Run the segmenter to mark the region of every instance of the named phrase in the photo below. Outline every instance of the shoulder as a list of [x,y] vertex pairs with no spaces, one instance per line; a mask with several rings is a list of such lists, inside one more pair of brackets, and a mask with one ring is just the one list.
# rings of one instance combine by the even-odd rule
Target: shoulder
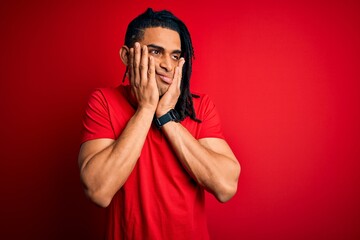
[[216,107],[214,103],[208,94],[196,92],[192,92],[193,100],[193,104],[196,116],[196,117],[202,121],[206,121],[209,117],[217,113]]
[[221,129],[220,118],[214,103],[207,94],[195,92],[192,92],[193,96],[193,104],[196,116],[201,122],[197,122],[193,121],[188,118],[184,120],[188,120],[184,124],[187,128],[193,135],[196,139],[207,138],[219,138],[223,139],[224,137]]
[[195,105],[199,106],[205,104],[203,103],[212,102],[208,94],[197,92],[192,91],[191,93],[194,105],[195,108]]
[[125,86],[124,86],[121,85],[116,87],[96,88],[91,92],[90,97],[96,97],[107,98],[115,96],[122,93],[124,90]]
[[214,103],[213,102],[208,94],[196,92],[192,92],[191,94],[192,94],[193,103],[195,111],[198,112],[205,109],[212,108],[214,107]]
[[93,104],[97,103],[106,106],[111,102],[115,100],[120,100],[118,99],[124,98],[125,86],[119,85],[121,86],[115,87],[101,88],[97,88],[92,91],[89,96],[89,101],[88,99],[89,104]]

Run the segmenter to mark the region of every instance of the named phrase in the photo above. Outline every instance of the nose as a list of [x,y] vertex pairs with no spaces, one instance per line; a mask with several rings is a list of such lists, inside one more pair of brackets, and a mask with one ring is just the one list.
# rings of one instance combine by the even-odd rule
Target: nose
[[161,59],[160,66],[163,69],[167,72],[171,72],[172,71],[174,66],[173,63],[174,65],[172,58],[171,60],[171,56],[167,55],[163,55]]

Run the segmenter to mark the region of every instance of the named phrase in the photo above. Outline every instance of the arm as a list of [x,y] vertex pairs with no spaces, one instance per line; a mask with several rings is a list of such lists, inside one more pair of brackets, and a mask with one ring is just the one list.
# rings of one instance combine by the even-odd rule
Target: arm
[[240,172],[240,166],[236,158],[228,145],[224,140],[216,138],[204,138],[197,141],[181,124],[174,122],[169,122],[162,127],[162,130],[171,144],[176,154],[191,176],[201,185],[210,192],[221,202],[226,202],[237,192],[237,183]]
[[132,171],[140,155],[146,136],[151,124],[153,113],[148,112],[144,111],[137,111],[128,123],[126,127],[120,136],[116,141],[112,139],[98,139],[85,142],[81,147],[79,155],[79,160],[81,179],[84,185],[85,191],[92,201],[103,207],[105,207],[109,205],[113,196],[122,186]]
[[79,157],[80,173],[82,182],[83,182],[86,194],[97,204],[104,207],[108,206],[116,192],[121,188],[132,171],[139,157],[148,132],[151,125],[155,110],[159,100],[159,96],[155,78],[155,66],[153,57],[148,60],[148,55],[146,46],[143,47],[141,55],[140,45],[135,43],[135,49],[131,48],[129,51],[129,72],[133,94],[136,99],[138,105],[137,110],[117,140],[107,139],[98,139],[85,142],[80,149]]
[[[239,163],[228,145],[224,140],[216,138],[204,138],[197,141],[180,123],[170,122],[162,126],[162,130],[172,146],[177,156],[192,177],[201,185],[210,192],[221,202],[226,202],[237,192],[237,184],[240,172],[240,167]],[[174,108],[180,94],[181,72],[177,72],[174,76],[174,79],[168,90],[161,99],[158,104],[156,111],[156,116],[159,117]]]

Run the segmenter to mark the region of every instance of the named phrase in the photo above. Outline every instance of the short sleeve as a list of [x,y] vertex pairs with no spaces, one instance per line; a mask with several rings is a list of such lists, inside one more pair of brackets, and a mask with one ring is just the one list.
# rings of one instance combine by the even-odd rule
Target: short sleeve
[[104,95],[102,91],[98,89],[91,94],[88,101],[83,114],[82,123],[81,140],[80,138],[81,144],[89,140],[101,138],[110,138],[115,139],[114,132],[110,117],[108,104]]
[[199,139],[202,138],[219,138],[224,139],[224,137],[222,129],[219,115],[215,105],[210,99],[207,95],[203,95],[200,105],[198,113],[199,119],[203,122],[199,123],[200,127],[197,138]]

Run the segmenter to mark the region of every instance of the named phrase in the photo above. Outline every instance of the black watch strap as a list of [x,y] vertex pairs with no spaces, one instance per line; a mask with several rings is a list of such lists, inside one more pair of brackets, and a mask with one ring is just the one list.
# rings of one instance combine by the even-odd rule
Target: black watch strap
[[180,118],[180,117],[176,110],[174,109],[172,109],[165,114],[158,118],[154,117],[154,121],[156,126],[159,128],[160,128],[164,125],[170,121],[172,121],[179,122]]

